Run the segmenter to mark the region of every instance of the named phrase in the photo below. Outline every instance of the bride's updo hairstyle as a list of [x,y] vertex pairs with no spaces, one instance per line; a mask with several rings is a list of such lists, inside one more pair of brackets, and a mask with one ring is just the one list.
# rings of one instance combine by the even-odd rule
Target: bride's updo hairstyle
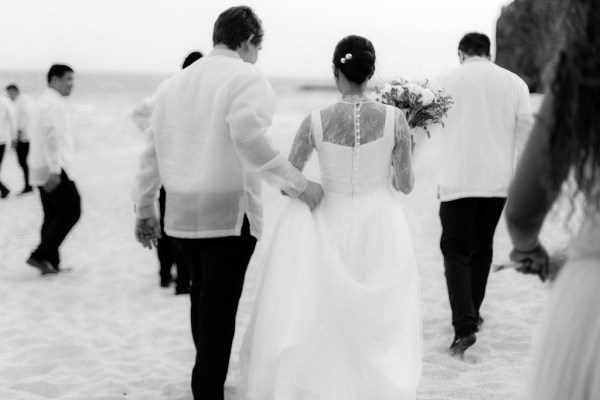
[[362,84],[373,76],[375,69],[375,50],[373,44],[367,39],[363,37],[354,35],[350,35],[342,39],[336,46],[333,57],[333,63],[335,67],[334,74],[337,78],[340,70],[349,81],[358,84]]

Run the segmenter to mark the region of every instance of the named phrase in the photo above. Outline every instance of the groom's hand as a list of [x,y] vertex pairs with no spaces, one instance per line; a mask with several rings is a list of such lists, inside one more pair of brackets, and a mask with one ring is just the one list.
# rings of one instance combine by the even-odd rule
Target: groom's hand
[[136,240],[142,244],[146,248],[152,249],[152,246],[157,247],[158,245],[158,241],[161,237],[161,229],[156,217],[152,216],[152,217],[143,219],[137,218],[135,228],[135,234]]
[[308,205],[311,211],[312,211],[318,206],[321,201],[324,194],[322,187],[320,184],[309,180],[307,184],[306,190],[298,196],[299,199]]

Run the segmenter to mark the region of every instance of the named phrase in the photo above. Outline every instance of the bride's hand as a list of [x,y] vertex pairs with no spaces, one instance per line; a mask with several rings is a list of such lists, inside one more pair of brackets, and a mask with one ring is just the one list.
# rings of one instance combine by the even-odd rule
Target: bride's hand
[[306,190],[298,196],[299,199],[309,206],[310,210],[313,211],[318,206],[321,201],[324,194],[321,184],[309,180],[307,184]]

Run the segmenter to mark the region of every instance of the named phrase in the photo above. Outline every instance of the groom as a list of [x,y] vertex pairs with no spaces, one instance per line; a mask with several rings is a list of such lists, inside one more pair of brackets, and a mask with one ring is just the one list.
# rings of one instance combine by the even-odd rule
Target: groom
[[171,237],[190,270],[192,279],[191,308],[192,333],[197,352],[192,377],[192,389],[195,399],[222,400],[235,326],[235,318],[248,264],[262,231],[261,178],[305,202],[313,210],[324,195],[319,184],[309,181],[274,148],[265,134],[271,123],[275,102],[274,93],[264,74],[253,65],[257,60],[263,37],[262,23],[249,7],[230,7],[217,18],[213,34],[214,49],[208,55],[163,83],[158,89],[155,108],[150,123],[147,145],[142,155],[134,189],[137,217],[135,232],[138,241],[150,249],[160,236],[160,229],[155,212],[155,198],[162,183],[168,194],[165,217],[165,230]]
[[450,348],[451,354],[461,356],[467,348],[475,343],[475,335],[483,321],[479,311],[484,297],[493,254],[493,242],[495,230],[505,204],[509,185],[513,176],[518,150],[522,149],[531,129],[533,122],[528,89],[524,81],[515,74],[496,65],[490,61],[490,39],[481,33],[469,33],[459,42],[458,53],[461,65],[449,71],[439,79],[441,87],[454,101],[454,107],[449,111],[442,138],[442,156],[439,195],[441,202],[439,214],[442,226],[441,248],[444,258],[445,273],[450,301],[455,336]]

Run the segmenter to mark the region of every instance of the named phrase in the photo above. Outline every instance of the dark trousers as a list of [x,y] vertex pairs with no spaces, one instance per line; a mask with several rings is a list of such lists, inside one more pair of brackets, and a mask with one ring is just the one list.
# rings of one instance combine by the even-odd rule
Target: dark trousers
[[158,240],[157,253],[160,266],[159,273],[161,278],[167,281],[171,281],[171,270],[174,263],[176,264],[177,272],[177,287],[183,288],[190,286],[190,273],[188,268],[185,263],[179,255],[174,246],[173,239],[166,234],[164,227],[164,218],[166,206],[166,192],[163,186],[161,187],[159,197],[160,221],[161,234],[162,238]]
[[477,320],[484,297],[493,255],[493,241],[495,230],[506,202],[506,198],[464,198],[452,201],[442,202],[439,213],[442,225],[441,248],[444,258],[445,273],[450,303],[452,311],[452,321],[456,335],[461,338],[477,331]]
[[[4,197],[11,191],[0,181],[0,194]],[[1,168],[6,146],[5,144],[0,144],[0,170],[1,172]]]
[[191,298],[191,323],[192,333],[197,352],[195,364],[192,375],[192,391],[196,400],[224,400],[223,388],[227,373],[235,327],[235,320],[239,301],[242,291],[247,266],[255,248],[256,240],[250,233],[248,221],[245,217],[241,236],[201,239],[186,239],[174,238],[175,243],[186,264],[191,270],[192,285]]
[[20,140],[17,144],[16,151],[18,159],[19,164],[23,170],[25,186],[26,188],[30,187],[29,180],[29,171],[27,162],[27,158],[29,151],[30,146],[29,142],[20,142]]
[[46,192],[41,186],[39,189],[44,216],[41,232],[41,240],[39,245],[32,255],[35,259],[48,261],[58,269],[60,263],[59,248],[68,234],[79,219],[81,214],[81,202],[79,194],[74,182],[70,180],[64,171],[61,173],[61,182],[52,193]]

